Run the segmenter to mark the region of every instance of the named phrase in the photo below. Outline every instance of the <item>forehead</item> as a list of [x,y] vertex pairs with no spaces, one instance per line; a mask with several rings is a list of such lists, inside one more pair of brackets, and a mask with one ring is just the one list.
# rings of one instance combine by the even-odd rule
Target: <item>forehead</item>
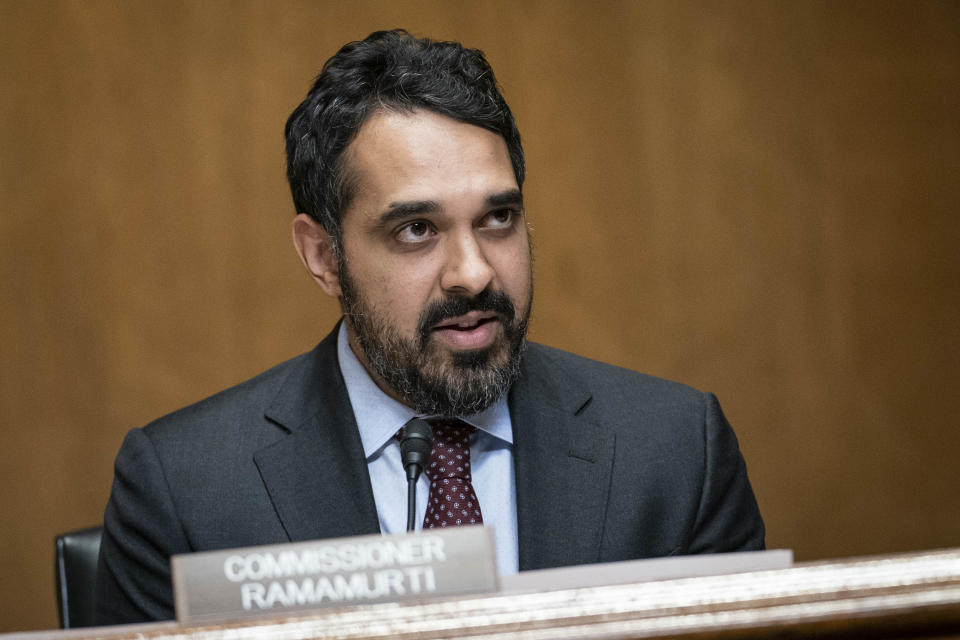
[[426,110],[407,112],[380,110],[369,117],[344,153],[346,175],[352,188],[350,211],[362,203],[372,206],[385,206],[394,201],[416,199],[444,200],[486,196],[490,193],[518,188],[506,143],[500,135],[477,126],[460,122],[448,117]]

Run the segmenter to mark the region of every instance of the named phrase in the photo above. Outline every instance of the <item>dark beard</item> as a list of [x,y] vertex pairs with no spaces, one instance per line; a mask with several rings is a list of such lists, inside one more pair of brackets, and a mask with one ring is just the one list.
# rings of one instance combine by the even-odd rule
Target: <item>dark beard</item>
[[[525,337],[528,325],[529,311],[518,321],[514,304],[505,292],[486,290],[473,297],[451,296],[430,304],[420,315],[416,335],[412,340],[404,339],[386,319],[375,314],[365,302],[350,277],[345,264],[341,264],[339,270],[342,307],[369,365],[405,403],[420,414],[450,417],[477,413],[489,407],[507,392],[520,375],[520,363],[526,347]],[[496,312],[503,332],[491,346],[481,349],[449,353],[432,341],[431,327],[443,320],[465,314],[471,311]]]

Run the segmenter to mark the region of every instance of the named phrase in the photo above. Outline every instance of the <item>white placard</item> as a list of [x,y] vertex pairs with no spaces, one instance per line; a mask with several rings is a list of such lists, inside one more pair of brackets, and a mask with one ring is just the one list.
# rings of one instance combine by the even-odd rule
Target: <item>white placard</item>
[[498,581],[491,530],[480,526],[462,526],[389,536],[375,535],[253,547],[178,555],[171,558],[176,616],[180,623],[235,619],[273,613],[376,602],[409,600],[459,594],[497,591]]

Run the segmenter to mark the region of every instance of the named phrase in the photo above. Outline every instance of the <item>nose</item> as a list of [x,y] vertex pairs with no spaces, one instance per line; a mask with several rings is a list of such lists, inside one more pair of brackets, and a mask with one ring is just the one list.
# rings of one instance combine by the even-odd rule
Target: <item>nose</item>
[[494,278],[495,273],[476,238],[472,232],[467,232],[450,239],[446,263],[441,276],[440,284],[444,291],[462,295],[476,295],[485,290]]

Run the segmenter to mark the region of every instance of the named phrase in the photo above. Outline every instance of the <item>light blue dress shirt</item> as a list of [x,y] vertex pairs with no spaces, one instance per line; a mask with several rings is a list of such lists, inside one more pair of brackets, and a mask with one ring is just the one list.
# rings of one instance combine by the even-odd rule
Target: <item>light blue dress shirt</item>
[[[338,336],[338,360],[358,427],[368,467],[381,530],[384,534],[405,532],[407,507],[406,478],[395,433],[408,421],[417,415],[413,410],[385,394],[374,382],[354,354],[348,343],[345,324],[341,323]],[[512,453],[513,444],[511,419],[505,395],[484,412],[459,418],[478,428],[471,446],[472,482],[480,503],[484,524],[493,529],[499,575],[518,573],[518,549],[515,480]],[[430,481],[422,474],[417,485],[417,529],[421,527],[425,513]]]

